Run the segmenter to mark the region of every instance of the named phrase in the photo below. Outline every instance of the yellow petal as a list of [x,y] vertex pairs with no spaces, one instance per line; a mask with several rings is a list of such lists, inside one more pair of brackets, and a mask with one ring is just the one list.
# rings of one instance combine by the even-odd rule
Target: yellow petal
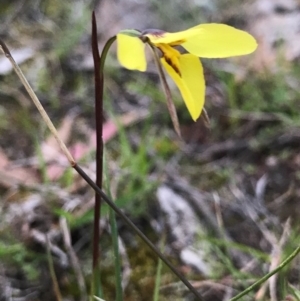
[[202,24],[192,28],[189,30],[200,30],[196,36],[191,37],[184,43],[182,45],[187,51],[197,56],[207,58],[220,58],[243,55],[248,54],[254,51],[257,47],[257,42],[251,35],[246,32],[227,25],[221,24],[216,24],[213,23],[209,24]]
[[179,89],[186,105],[193,120],[196,121],[200,115],[204,105],[205,95],[205,82],[203,72],[203,68],[199,58],[191,54],[185,54],[180,56],[179,61],[181,76],[168,64],[164,58],[161,58],[161,61],[164,67],[175,83]]
[[158,30],[156,34],[154,29],[152,33],[145,34],[155,46],[157,44],[162,44],[179,45],[191,38],[197,35],[202,31],[197,28],[193,28],[188,30],[172,33],[166,32]]
[[145,45],[139,38],[119,33],[117,36],[117,56],[119,61],[122,66],[128,69],[133,70],[145,71],[147,66],[145,55]]

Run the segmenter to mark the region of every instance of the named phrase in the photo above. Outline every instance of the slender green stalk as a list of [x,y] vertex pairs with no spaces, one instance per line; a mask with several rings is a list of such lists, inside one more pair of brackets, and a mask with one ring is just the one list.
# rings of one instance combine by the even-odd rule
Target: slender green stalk
[[157,272],[156,270],[155,284],[153,297],[153,301],[159,301],[159,293],[161,281],[162,262],[162,260],[160,259],[158,259]]
[[272,271],[267,274],[254,283],[242,292],[237,295],[229,301],[236,301],[240,299],[251,291],[258,287],[259,286],[264,282],[270,278],[272,276],[277,273],[282,269],[296,257],[300,252],[300,246],[298,246],[283,262],[276,268]]
[[119,252],[118,232],[115,212],[110,208],[109,209],[109,217],[111,229],[112,240],[114,256],[115,279],[116,291],[116,301],[123,301],[122,277],[121,260]]
[[[153,297],[153,301],[159,301],[159,293],[161,281],[162,262],[162,260],[160,259],[158,259],[157,272],[156,270],[155,284]],[[162,244],[163,246],[165,243],[165,235],[163,235]],[[162,250],[163,252],[163,249]]]
[[[116,301],[123,301],[122,276],[121,261],[119,250],[119,245],[118,234],[116,216],[114,211],[110,208],[109,209],[109,216],[111,231],[114,256],[115,279],[116,291]],[[112,199],[112,197],[110,189],[110,184],[108,172],[107,162],[105,160],[104,162],[104,166],[105,166],[104,170],[105,174],[106,191],[108,192],[108,196]]]

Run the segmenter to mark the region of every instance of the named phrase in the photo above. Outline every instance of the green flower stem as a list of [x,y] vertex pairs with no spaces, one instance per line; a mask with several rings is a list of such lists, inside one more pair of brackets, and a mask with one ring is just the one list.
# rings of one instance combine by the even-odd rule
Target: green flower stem
[[[110,208],[109,209],[109,216],[111,231],[112,240],[114,256],[115,279],[116,291],[116,296],[115,300],[118,301],[123,301],[122,275],[121,262],[121,260],[119,250],[119,239],[117,226],[116,215],[114,211]],[[110,187],[109,175],[108,172],[107,162],[105,159],[104,164],[105,182],[106,190],[110,199],[113,199],[111,194]]]
[[272,276],[277,273],[282,269],[296,257],[300,252],[300,246],[298,246],[294,251],[294,252],[287,257],[279,266],[272,271],[267,274],[254,283],[242,292],[238,294],[238,295],[231,299],[229,300],[232,301],[236,301],[250,292],[259,286],[264,282],[270,278]]
[[[153,301],[159,301],[159,294],[161,282],[162,265],[162,261],[163,260],[159,259],[158,260],[156,275],[155,280],[155,284],[153,296]],[[163,234],[162,243],[161,241],[162,248],[161,246],[162,251],[164,251],[165,239],[166,241],[166,236],[167,235]]]
[[163,260],[159,259],[158,260],[156,275],[155,280],[155,284],[153,296],[153,301],[159,301],[159,296],[161,280],[162,263],[162,261]]
[[122,278],[121,259],[120,258],[119,247],[118,234],[116,216],[114,211],[110,208],[109,209],[109,217],[111,229],[112,240],[114,256],[115,279],[116,291],[116,301],[122,301],[123,299]]
[[107,54],[109,50],[109,49],[113,43],[116,39],[116,36],[114,36],[110,38],[106,43],[102,51],[100,61],[100,73],[102,76],[103,79],[103,74],[105,61]]

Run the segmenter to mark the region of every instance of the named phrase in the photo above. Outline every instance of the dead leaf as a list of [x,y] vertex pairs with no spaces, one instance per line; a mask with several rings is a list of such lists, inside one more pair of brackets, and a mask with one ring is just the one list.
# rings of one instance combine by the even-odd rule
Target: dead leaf
[[22,184],[27,185],[31,185],[36,184],[40,182],[40,180],[37,176],[32,169],[27,168],[18,166],[19,167],[14,167],[12,162],[10,162],[8,158],[4,152],[0,147],[0,185],[6,188],[10,188],[15,185],[19,185]]

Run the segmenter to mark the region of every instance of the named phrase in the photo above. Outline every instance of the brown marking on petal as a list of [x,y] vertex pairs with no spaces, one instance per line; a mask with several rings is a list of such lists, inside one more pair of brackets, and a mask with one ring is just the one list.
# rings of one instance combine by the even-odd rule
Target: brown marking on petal
[[181,77],[181,73],[178,67],[173,63],[171,58],[164,56],[165,60],[168,64],[169,65],[170,65],[177,74]]
[[162,44],[156,44],[155,46],[161,51],[163,56],[165,60],[172,69],[181,77],[180,65],[179,62],[180,52],[174,48],[169,45],[170,44],[166,44],[160,43]]

